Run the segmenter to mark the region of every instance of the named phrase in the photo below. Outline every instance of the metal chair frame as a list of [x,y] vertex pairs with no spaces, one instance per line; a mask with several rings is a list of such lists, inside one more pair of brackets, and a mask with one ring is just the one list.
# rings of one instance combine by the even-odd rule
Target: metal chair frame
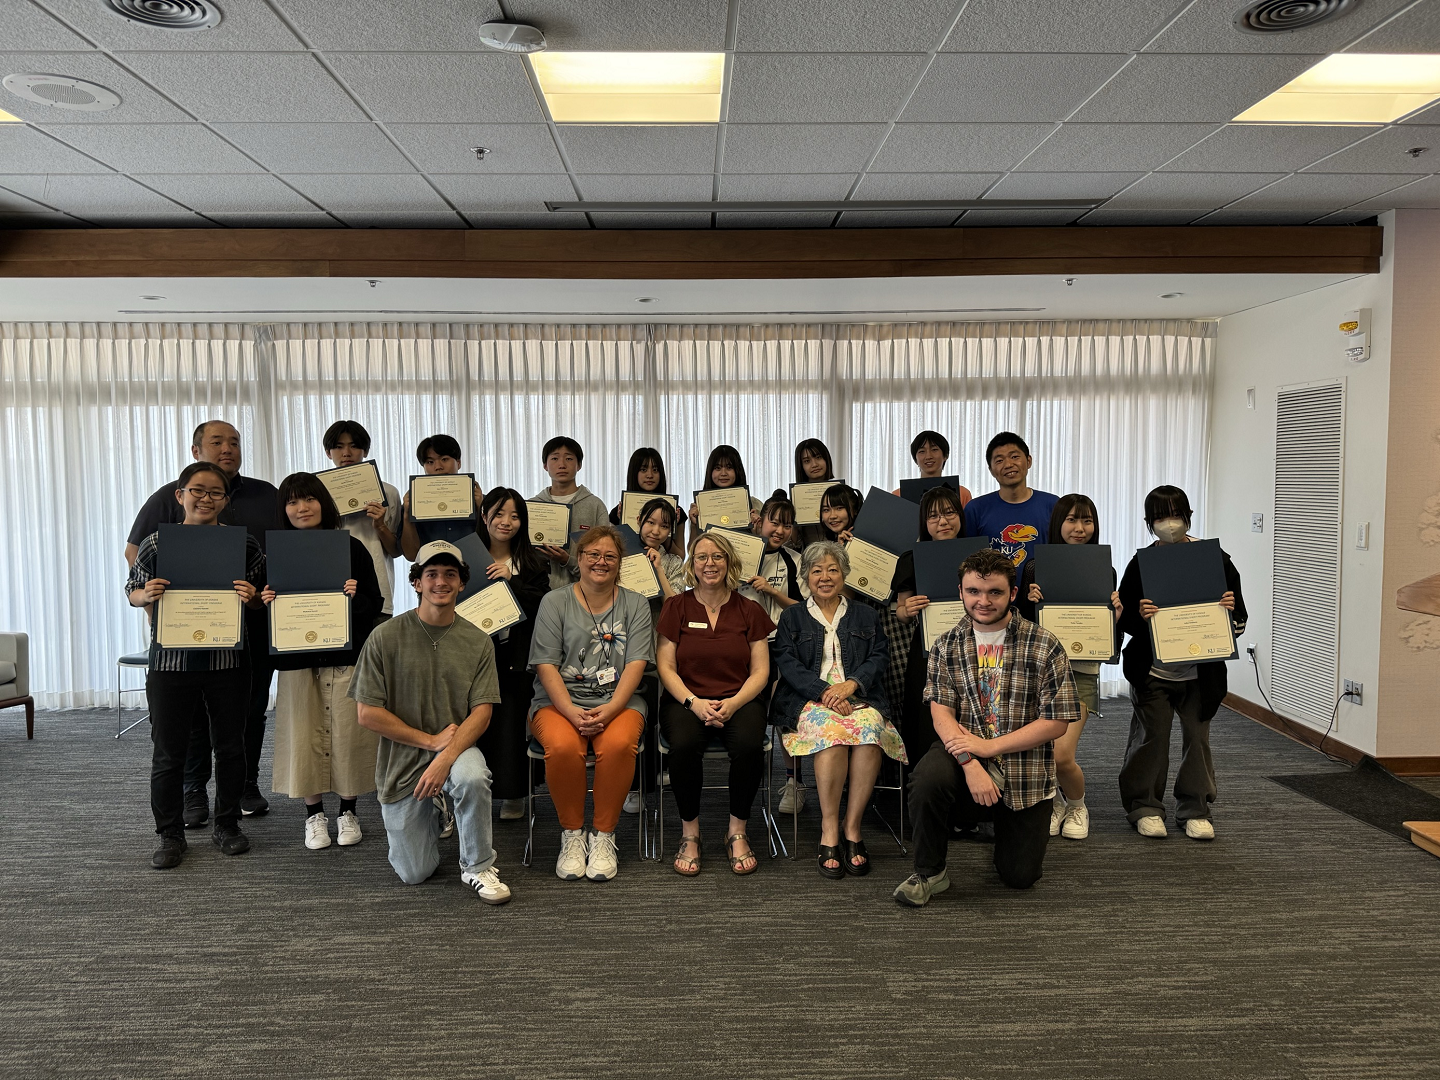
[[[899,773],[898,784],[885,785],[877,782],[872,791],[869,807],[891,835],[902,854],[908,854],[908,849],[903,839],[904,834],[906,801],[905,776],[905,765],[897,760],[895,764]],[[892,825],[882,812],[876,802],[876,792],[891,791],[898,793],[899,814],[898,827]],[[798,805],[792,812],[792,845],[798,852],[798,822],[799,810]],[[796,857],[793,851],[789,856],[792,860]],[[882,759],[882,770],[885,765]]]
[[[547,791],[543,796],[536,792],[534,776],[535,762],[544,760],[544,746],[532,735],[527,745],[527,790],[526,803],[527,839],[522,858],[522,865],[530,867],[533,861],[536,814],[534,803],[535,798],[544,797],[553,802]],[[639,771],[639,793],[642,811],[639,816],[637,844],[638,856],[642,861],[648,858],[647,854],[648,824],[645,809],[646,803],[645,771],[642,767]],[[587,771],[587,794],[593,794],[593,772],[595,761],[593,748],[587,751],[585,764]],[[645,749],[645,736],[643,730],[636,751],[637,761]]]
[[[123,670],[127,668],[139,668],[148,672],[148,654],[132,654],[132,656],[121,656],[116,663],[117,674],[116,685],[116,734],[114,738],[118,740],[122,735],[150,718],[148,710],[141,718],[122,728],[123,695],[129,693],[143,693],[145,688],[122,689]],[[138,655],[146,655],[144,664],[126,663]]]
[[[764,798],[760,809],[765,824],[771,859],[784,849],[783,841],[771,809],[772,803],[773,741],[771,729],[767,726],[765,739],[761,748],[765,760],[764,775]],[[671,749],[663,734],[659,732],[657,742],[660,759],[660,780],[658,788],[658,818],[656,844],[652,846],[652,857],[658,860],[664,848],[665,814],[665,793],[669,786],[666,759]],[[702,761],[729,761],[729,755],[718,732],[710,732]],[[729,791],[729,784],[702,784],[701,791]]]

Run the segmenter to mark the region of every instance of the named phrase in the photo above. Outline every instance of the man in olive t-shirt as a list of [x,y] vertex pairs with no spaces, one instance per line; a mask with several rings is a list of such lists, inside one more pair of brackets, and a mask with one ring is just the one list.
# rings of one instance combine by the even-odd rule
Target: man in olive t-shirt
[[376,762],[377,793],[388,838],[390,863],[406,884],[423,883],[439,865],[440,814],[432,800],[443,791],[453,801],[463,883],[488,904],[502,904],[510,899],[510,890],[498,877],[492,840],[491,774],[475,742],[489,725],[493,704],[500,701],[493,646],[489,636],[455,613],[455,603],[470,575],[460,549],[445,541],[433,541],[419,549],[409,577],[419,597],[419,607],[380,625],[372,634],[359,655],[350,692],[357,704],[359,723],[381,735]]

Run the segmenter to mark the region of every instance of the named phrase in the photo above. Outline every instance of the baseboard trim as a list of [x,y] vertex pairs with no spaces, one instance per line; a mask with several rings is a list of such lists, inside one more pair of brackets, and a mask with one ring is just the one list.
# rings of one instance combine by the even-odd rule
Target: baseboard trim
[[[1228,708],[1312,749],[1321,750],[1332,757],[1355,764],[1368,755],[1334,737],[1324,737],[1322,733],[1286,718],[1261,705],[1231,693],[1226,695],[1223,703]],[[1397,776],[1440,776],[1440,756],[1380,756],[1376,761]]]
[[1440,776],[1440,756],[1395,756],[1393,757],[1380,757],[1376,760],[1391,772],[1398,776],[1408,776],[1427,777]]

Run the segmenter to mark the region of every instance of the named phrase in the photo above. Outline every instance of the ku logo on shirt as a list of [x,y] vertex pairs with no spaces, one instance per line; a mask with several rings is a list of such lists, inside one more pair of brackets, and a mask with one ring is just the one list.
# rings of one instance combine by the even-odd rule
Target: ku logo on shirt
[[1026,524],[1012,524],[1004,528],[997,540],[997,548],[1011,559],[1018,569],[1028,556],[1028,545],[1039,538],[1039,531],[1036,527]]

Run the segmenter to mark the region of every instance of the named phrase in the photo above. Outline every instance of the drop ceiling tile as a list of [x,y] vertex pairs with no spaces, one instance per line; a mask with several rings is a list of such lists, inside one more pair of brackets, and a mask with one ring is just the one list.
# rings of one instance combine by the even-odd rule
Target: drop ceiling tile
[[[44,213],[51,212],[49,207],[8,189],[0,186],[0,213]],[[3,184],[9,177],[0,177],[0,184]],[[35,191],[33,184],[26,184],[30,191]]]
[[568,229],[587,229],[591,227],[583,213],[500,213],[468,212],[464,215],[474,229],[541,229],[545,228]]
[[[1372,131],[1357,131],[1357,137],[1369,133],[1371,137],[1310,166],[1310,172],[1381,173],[1403,173],[1428,174],[1440,169],[1440,126],[1424,125],[1409,125]],[[1426,147],[1427,151],[1414,157],[1406,153],[1409,148]]]
[[758,122],[821,123],[832,122],[885,122],[893,119],[926,62],[925,56],[906,54],[740,54],[733,58],[728,122]]
[[343,222],[353,228],[414,229],[469,228],[467,221],[453,211],[442,212],[336,212]]
[[189,208],[205,214],[222,213],[315,212],[318,208],[300,194],[269,174],[253,174],[233,175],[214,174],[204,175],[182,174],[138,174],[135,178]]
[[397,3],[392,0],[284,0],[283,8],[296,27],[314,47],[321,50],[450,52],[482,50],[476,31],[483,22],[504,18],[494,0],[427,0],[423,3]]
[[965,212],[957,223],[961,227],[971,228],[994,227],[1055,227],[1068,225],[1079,217],[1083,211],[1079,210],[1025,209],[973,209]]
[[127,177],[114,174],[81,176],[60,175],[38,176],[0,176],[0,185],[36,201],[59,210],[92,219],[98,214],[116,215],[150,213],[183,213],[184,208]]
[[418,123],[538,123],[545,119],[525,72],[523,59],[513,54],[490,52],[484,54],[366,53],[334,53],[327,56],[334,68],[379,120]]
[[830,227],[836,215],[830,212],[809,213],[720,213],[715,215],[717,228],[755,229],[809,229]]
[[290,228],[337,228],[342,227],[340,222],[326,213],[303,213],[214,214],[209,216],[218,223],[227,227],[238,228],[287,229]]
[[1049,54],[949,53],[937,56],[900,118],[906,122],[1054,122],[1064,120],[1125,62],[1125,56],[1106,54]]
[[66,109],[38,104],[9,93],[3,93],[3,108],[20,119],[44,126],[103,123],[182,122],[193,119],[113,61],[98,53],[0,53],[0,63],[4,69],[3,73],[39,73],[56,74],[92,82],[108,88],[122,99],[120,105],[112,109],[98,112]]
[[0,125],[0,162],[7,171],[19,173],[105,173],[110,171],[105,165],[63,144],[58,138],[73,141],[65,136],[66,128],[57,129],[57,138],[52,138],[39,129],[28,125],[7,123]]
[[1313,224],[1334,225],[1356,224],[1376,217],[1376,211],[1358,210],[1343,210],[1314,220]]
[[365,115],[313,56],[302,53],[150,53],[127,53],[125,59],[135,70],[200,119],[211,122],[334,122],[366,120]]
[[283,178],[326,210],[336,213],[344,212],[444,211],[448,209],[444,201],[423,177],[415,174],[405,175],[386,174],[374,175],[292,174]]
[[1055,130],[1052,124],[1002,124],[902,123],[892,129],[871,169],[883,172],[1005,171],[1013,167]]
[[545,201],[576,201],[577,195],[568,177],[554,174],[532,175],[519,174],[483,176],[442,175],[431,177],[435,184],[454,205],[469,217],[471,212],[519,211],[546,214]]
[[1345,51],[1368,53],[1440,53],[1440,5],[1430,2],[1417,5],[1383,27],[1378,27]]
[[1410,208],[1440,208],[1440,176],[1431,176],[1420,179],[1401,188],[1384,193],[1380,196],[1359,202],[1347,209],[1360,210],[1368,210],[1371,214],[1391,209]]
[[959,216],[959,211],[852,211],[841,214],[836,227],[855,228],[920,228],[949,227]]
[[855,173],[837,174],[759,175],[726,173],[721,178],[720,199],[726,201],[788,201],[814,199],[839,200],[846,198],[856,179]]
[[[110,11],[104,4],[85,0],[38,0],[104,49],[115,51],[144,50],[207,51],[302,51],[304,47],[266,4],[257,0],[221,0],[222,20],[219,25],[203,31],[183,32],[165,30],[130,21]],[[187,5],[170,4],[174,8]]]
[[4,16],[5,34],[6,49],[45,51],[91,51],[94,47],[39,7],[30,3],[7,4]]
[[1107,206],[1088,212],[1078,220],[1078,224],[1090,226],[1172,226],[1188,224],[1203,212],[1198,210],[1114,209]]
[[260,166],[200,123],[184,124],[73,124],[56,127],[55,134],[74,146],[124,173],[153,172],[203,174],[261,172]]
[[584,125],[566,124],[557,126],[560,143],[576,173],[641,173],[645,172],[714,174],[717,125]]
[[1055,3],[1051,0],[971,0],[943,49],[949,52],[1128,52],[1138,50],[1158,31],[1176,8],[1175,0],[1107,0],[1103,3]]
[[415,170],[376,125],[366,123],[348,124],[302,124],[216,124],[216,130],[250,154],[269,170],[281,173],[342,173],[372,174],[382,172],[409,173]]
[[1246,225],[1300,225],[1307,224],[1314,220],[1321,211],[1312,210],[1248,209],[1233,208],[1217,210],[1196,220],[1194,225]]
[[885,136],[886,124],[740,124],[730,123],[725,126],[723,170],[727,172],[758,173],[829,173],[862,170]]
[[512,0],[507,6],[514,19],[542,27],[551,48],[562,50],[627,51],[722,51],[725,47],[727,7],[725,0],[688,0],[684,2],[636,3],[631,0]]
[[1053,198],[1106,199],[1146,174],[1133,172],[1119,173],[1076,172],[1072,173],[1012,173],[1003,178],[996,186],[986,193],[986,198],[1011,199],[1049,199]]
[[937,47],[953,22],[958,5],[955,0],[912,0],[878,9],[872,0],[744,0],[738,15],[736,49],[743,52],[802,53],[927,52]]
[[1256,34],[1237,30],[1232,21],[1237,11],[1249,5],[1242,0],[1234,3],[1217,3],[1212,1],[1189,5],[1159,37],[1148,51],[1163,53],[1288,53],[1326,54],[1337,51],[1402,7],[1411,0],[1367,0],[1364,4],[1352,4],[1349,13],[1314,26],[1287,33]]
[[150,212],[120,214],[102,213],[87,214],[85,219],[97,227],[108,228],[164,229],[179,228],[216,228],[215,222],[197,214],[181,212],[172,213]]
[[64,228],[88,228],[88,223],[59,212],[18,213],[9,213],[0,207],[0,229],[18,230]]
[[1113,198],[1107,205],[1107,209],[1211,210],[1233,201],[1283,177],[1281,173],[1247,174],[1155,173],[1147,176]]
[[1069,123],[1063,125],[1018,167],[1020,171],[1060,172],[1065,171],[1150,171],[1156,169],[1215,130],[1214,124],[1105,124]]
[[1225,123],[1311,66],[1320,56],[1267,55],[1139,55],[1073,117],[1079,122],[1204,122]]
[[602,174],[598,175],[576,175],[576,181],[585,201],[615,201],[637,202],[706,201],[712,200],[713,180],[711,176],[652,174],[642,175]]
[[1213,134],[1164,166],[1164,171],[1227,172],[1267,171],[1296,171],[1374,132],[1375,128],[1339,127],[1304,125],[1242,125],[1230,124],[1215,130]]
[[903,199],[926,200],[949,199],[976,199],[1001,177],[995,174],[949,173],[868,173],[863,178],[853,198],[859,200]]
[[1237,203],[1236,209],[1271,209],[1294,210],[1313,208],[1326,211],[1346,208],[1355,203],[1374,198],[1412,181],[1413,177],[1408,175],[1365,175],[1304,173],[1289,176],[1272,186],[1251,195]]
[[710,227],[710,215],[702,213],[656,213],[652,214],[596,213],[591,215],[597,228],[626,229],[705,229]]
[[[501,173],[563,173],[565,169],[548,126],[540,124],[472,125],[450,124],[391,124],[386,126],[391,135],[415,161],[421,171],[429,173],[486,174]],[[491,152],[483,161],[478,161],[471,149],[476,146],[487,146]]]

